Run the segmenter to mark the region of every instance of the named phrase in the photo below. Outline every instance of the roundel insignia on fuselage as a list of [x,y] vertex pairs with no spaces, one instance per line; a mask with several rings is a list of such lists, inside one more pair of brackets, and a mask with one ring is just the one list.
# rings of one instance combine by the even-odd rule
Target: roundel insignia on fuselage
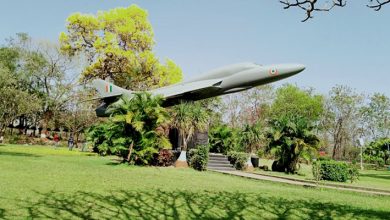
[[269,74],[272,75],[277,75],[278,74],[278,70],[276,68],[272,68],[269,70]]

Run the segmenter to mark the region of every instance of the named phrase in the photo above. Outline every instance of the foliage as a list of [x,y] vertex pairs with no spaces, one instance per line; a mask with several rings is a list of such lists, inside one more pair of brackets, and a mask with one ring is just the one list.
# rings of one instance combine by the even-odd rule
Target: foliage
[[390,146],[390,138],[383,138],[372,142],[366,147],[363,153],[364,159],[366,162],[371,163],[375,163],[379,166],[383,166],[385,164],[390,164],[389,158],[390,156],[390,150],[389,152]]
[[167,137],[166,130],[169,116],[167,112],[161,105],[163,99],[159,96],[153,96],[148,93],[135,93],[131,99],[124,98],[110,106],[108,110],[112,116],[107,122],[97,126],[88,132],[89,138],[94,144],[98,146],[99,151],[104,154],[112,153],[122,157],[126,161],[130,163],[143,164],[149,164],[153,159],[155,154],[159,152],[159,149],[172,147]]
[[260,147],[260,142],[262,138],[262,136],[259,124],[251,124],[253,125],[246,124],[243,129],[239,132],[239,143],[241,147],[243,147],[246,152],[252,153]]
[[24,33],[21,33],[16,35],[18,37],[9,41],[10,47],[18,51],[20,55],[18,63],[22,63],[17,71],[19,76],[19,82],[21,86],[31,94],[34,94],[42,100],[40,111],[36,113],[35,117],[41,127],[45,130],[49,127],[53,129],[63,127],[59,122],[60,114],[65,110],[67,106],[72,100],[70,93],[78,88],[75,81],[78,66],[80,65],[78,57],[71,58],[61,53],[58,45],[50,42],[34,40]]
[[348,178],[351,182],[351,183],[355,182],[359,179],[359,175],[360,175],[359,171],[356,165],[357,164],[351,164],[353,165],[349,165],[348,172]]
[[194,102],[190,103],[184,102],[180,104],[172,107],[173,117],[172,126],[178,129],[181,137],[182,137],[181,143],[183,144],[183,150],[187,150],[187,146],[188,142],[193,135],[197,131],[202,132],[206,130],[208,126],[210,115],[209,111],[204,107],[203,107],[201,102]]
[[369,102],[366,106],[364,106],[360,109],[362,118],[364,125],[370,136],[374,139],[384,138],[390,136],[390,98],[384,95],[385,94],[376,93],[370,97]]
[[212,127],[216,127],[222,124],[223,124],[222,116],[223,118],[222,112],[218,111],[218,110],[222,104],[222,100],[221,96],[216,96],[218,97],[214,97],[196,101],[197,102],[204,108],[209,116],[209,126]]
[[321,170],[321,163],[319,162],[314,162],[312,165],[312,171],[314,179],[318,185],[318,182],[322,179]]
[[44,133],[48,128],[57,129],[66,127],[60,121],[72,99],[70,93],[78,88],[74,83],[76,69],[78,64],[75,59],[71,59],[65,55],[61,54],[57,45],[46,41],[38,41],[31,38],[26,33],[18,33],[15,38],[10,37],[6,46],[0,49],[0,66],[4,65],[9,73],[8,78],[13,80],[12,91],[5,92],[13,97],[13,92],[17,92],[19,97],[15,99],[13,104],[18,103],[18,98],[25,97],[26,100],[30,99],[29,104],[24,108],[30,112],[27,114],[15,110],[14,115],[31,127],[41,127]]
[[20,57],[20,53],[17,49],[10,47],[1,47],[0,50],[0,62],[3,66],[3,67],[11,72],[15,72],[18,66],[18,62]]
[[236,148],[238,136],[236,131],[225,124],[221,124],[211,128],[209,131],[210,152],[221,153],[225,154],[230,151]]
[[325,131],[327,131],[331,138],[333,143],[332,158],[341,158],[346,156],[346,148],[355,146],[354,140],[357,140],[362,134],[361,126],[359,126],[360,110],[363,100],[363,96],[357,93],[352,89],[346,86],[339,86],[339,85],[331,89],[329,96],[326,101],[326,109],[321,124]]
[[79,138],[80,134],[93,124],[98,121],[97,117],[94,111],[96,107],[95,102],[91,102],[79,101],[82,100],[86,100],[92,97],[90,91],[85,88],[80,89],[82,90],[77,91],[73,91],[70,95],[70,99],[69,103],[65,109],[59,113],[59,117],[57,120],[58,123],[57,126],[61,126],[66,128],[70,133],[74,135],[75,143],[77,143]]
[[237,170],[241,170],[245,168],[245,165],[248,159],[249,155],[246,153],[242,152],[230,151],[227,155],[229,160]]
[[174,156],[170,149],[160,149],[158,153],[159,154],[155,154],[154,157],[153,165],[162,166],[169,166],[173,165],[174,161]]
[[41,101],[35,94],[30,94],[26,91],[18,88],[18,80],[8,69],[3,67],[0,62],[0,134],[4,132],[5,128],[9,125],[18,117],[22,115],[27,116],[25,117],[32,115],[38,111],[39,111]]
[[188,157],[189,165],[196,170],[201,171],[203,171],[207,169],[207,167],[209,156],[209,146],[207,145],[200,145],[195,148],[190,150],[188,153],[189,156]]
[[269,141],[268,150],[277,156],[278,160],[272,166],[272,170],[290,173],[294,173],[298,170],[297,166],[300,158],[309,160],[318,149],[319,140],[313,132],[314,126],[309,121],[304,118],[294,118],[282,117],[282,118],[271,121],[271,127],[267,135]]
[[349,179],[352,183],[358,179],[359,173],[358,169],[353,165],[348,165],[347,163],[338,161],[328,160],[319,160],[314,163],[313,168],[313,175],[316,179],[321,180],[319,179],[341,182],[345,182]]
[[148,12],[135,5],[125,8],[120,7],[106,11],[99,11],[96,15],[76,13],[71,15],[67,18],[67,33],[61,33],[60,38],[61,48],[63,52],[69,55],[82,54],[87,58],[89,65],[82,72],[82,80],[85,81],[96,78],[110,78],[119,86],[129,89],[145,90],[146,88],[163,86],[175,83],[181,81],[182,77],[182,71],[173,61],[168,59],[165,65],[160,64],[159,60],[152,51],[154,44],[152,27],[148,19]]
[[257,123],[263,126],[267,124],[267,120],[270,114],[270,106],[272,101],[274,97],[274,90],[271,84],[257,87],[244,91],[238,93],[234,93],[223,96],[223,102],[218,106],[218,110],[224,117],[229,126],[233,128],[237,128],[242,126],[245,124],[252,124]]
[[[112,154],[108,146],[112,145],[111,138],[110,140],[112,133],[111,135],[110,128],[111,125],[108,120],[107,122],[101,122],[91,126],[86,130],[86,133],[87,141],[90,142],[93,148],[93,152],[98,153],[102,155],[108,155]],[[116,152],[116,150],[113,151]]]
[[287,84],[277,89],[276,93],[276,97],[271,107],[271,113],[274,118],[289,117],[293,117],[304,118],[310,122],[315,122],[319,120],[321,115],[324,111],[324,96],[320,95],[313,94],[313,91],[309,90],[306,91],[301,89],[296,86],[289,84]]

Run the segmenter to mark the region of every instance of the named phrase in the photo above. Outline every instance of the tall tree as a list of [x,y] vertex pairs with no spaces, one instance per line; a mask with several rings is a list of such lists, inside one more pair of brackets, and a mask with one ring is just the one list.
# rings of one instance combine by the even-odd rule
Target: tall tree
[[269,115],[269,108],[272,102],[274,96],[274,92],[273,87],[269,85],[264,85],[266,86],[261,86],[245,91],[238,93],[230,94],[223,97],[223,103],[219,106],[218,110],[224,117],[224,121],[228,122],[230,126],[235,128],[243,126],[246,124],[250,124],[261,123],[262,125],[266,125],[266,120]]
[[326,108],[323,119],[321,124],[331,137],[333,144],[332,157],[338,159],[346,156],[346,151],[348,147],[354,146],[357,139],[363,132],[360,125],[359,127],[360,111],[363,101],[363,96],[357,93],[347,86],[339,86],[333,87],[326,101]]
[[301,117],[312,122],[317,122],[324,110],[324,96],[315,94],[310,90],[303,90],[295,86],[290,84],[286,84],[278,89],[276,92],[276,97],[271,107],[271,114],[274,118],[287,117]]
[[362,118],[364,125],[365,129],[369,131],[371,138],[375,140],[379,138],[385,138],[390,136],[390,98],[381,93],[376,93],[370,97],[369,102],[367,106],[363,106],[361,110]]
[[171,60],[168,59],[165,65],[161,64],[158,59],[152,51],[154,44],[152,27],[148,19],[148,13],[134,4],[126,8],[117,8],[106,11],[99,11],[96,15],[75,13],[69,16],[67,20],[67,27],[68,33],[61,33],[60,38],[62,51],[70,55],[81,54],[85,55],[89,64],[82,72],[82,81],[87,81],[94,78],[111,79],[116,84],[127,89],[142,90],[153,87],[158,87],[167,85],[181,81],[182,77],[181,69]]
[[91,101],[84,101],[91,99],[93,95],[91,91],[84,87],[83,87],[73,89],[70,95],[69,102],[62,111],[56,114],[57,115],[56,120],[51,120],[52,124],[51,126],[55,128],[66,128],[74,137],[74,141],[76,145],[79,141],[80,135],[96,122],[99,121],[95,113],[96,103]]
[[249,125],[258,124],[264,127],[267,123],[267,119],[270,115],[270,107],[272,102],[274,98],[274,88],[270,85],[264,85],[242,92],[241,96],[240,113],[240,120],[244,125],[249,124]]
[[60,113],[70,101],[70,92],[75,87],[77,67],[79,66],[75,59],[71,59],[60,52],[58,45],[45,41],[37,41],[31,38],[26,33],[18,33],[15,38],[8,39],[8,50],[16,51],[18,55],[14,64],[13,73],[18,81],[17,85],[21,89],[35,95],[42,100],[40,110],[35,113],[33,117],[29,118],[29,124],[39,126],[45,131],[53,119],[57,119]]
[[18,82],[16,78],[11,74],[9,69],[1,65],[0,66],[0,134],[4,133],[5,129],[16,119],[20,116],[24,116],[28,117],[38,111],[41,100],[37,96],[33,94],[29,94],[28,92],[18,88]]

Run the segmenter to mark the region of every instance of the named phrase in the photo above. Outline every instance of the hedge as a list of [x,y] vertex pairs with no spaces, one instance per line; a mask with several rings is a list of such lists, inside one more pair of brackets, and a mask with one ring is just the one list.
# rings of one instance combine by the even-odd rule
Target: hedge
[[357,179],[359,174],[357,168],[352,165],[348,165],[346,162],[342,162],[331,160],[319,160],[321,161],[316,161],[313,165],[313,174],[315,178],[321,180],[325,180],[341,182],[346,182],[348,179],[352,181],[351,182]]

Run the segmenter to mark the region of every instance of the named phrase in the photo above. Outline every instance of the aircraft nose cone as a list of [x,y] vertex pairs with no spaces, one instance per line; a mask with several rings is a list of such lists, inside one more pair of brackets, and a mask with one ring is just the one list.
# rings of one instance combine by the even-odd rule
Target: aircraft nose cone
[[293,68],[294,72],[297,72],[298,73],[302,71],[306,68],[304,65],[300,64],[295,64],[295,66]]
[[277,68],[279,70],[279,74],[282,75],[287,76],[291,76],[296,74],[304,70],[305,68],[305,66],[301,64],[281,64],[283,65],[278,65]]
[[301,72],[302,71],[306,68],[304,65],[300,64],[295,64],[295,67],[293,67],[293,71],[297,73]]

